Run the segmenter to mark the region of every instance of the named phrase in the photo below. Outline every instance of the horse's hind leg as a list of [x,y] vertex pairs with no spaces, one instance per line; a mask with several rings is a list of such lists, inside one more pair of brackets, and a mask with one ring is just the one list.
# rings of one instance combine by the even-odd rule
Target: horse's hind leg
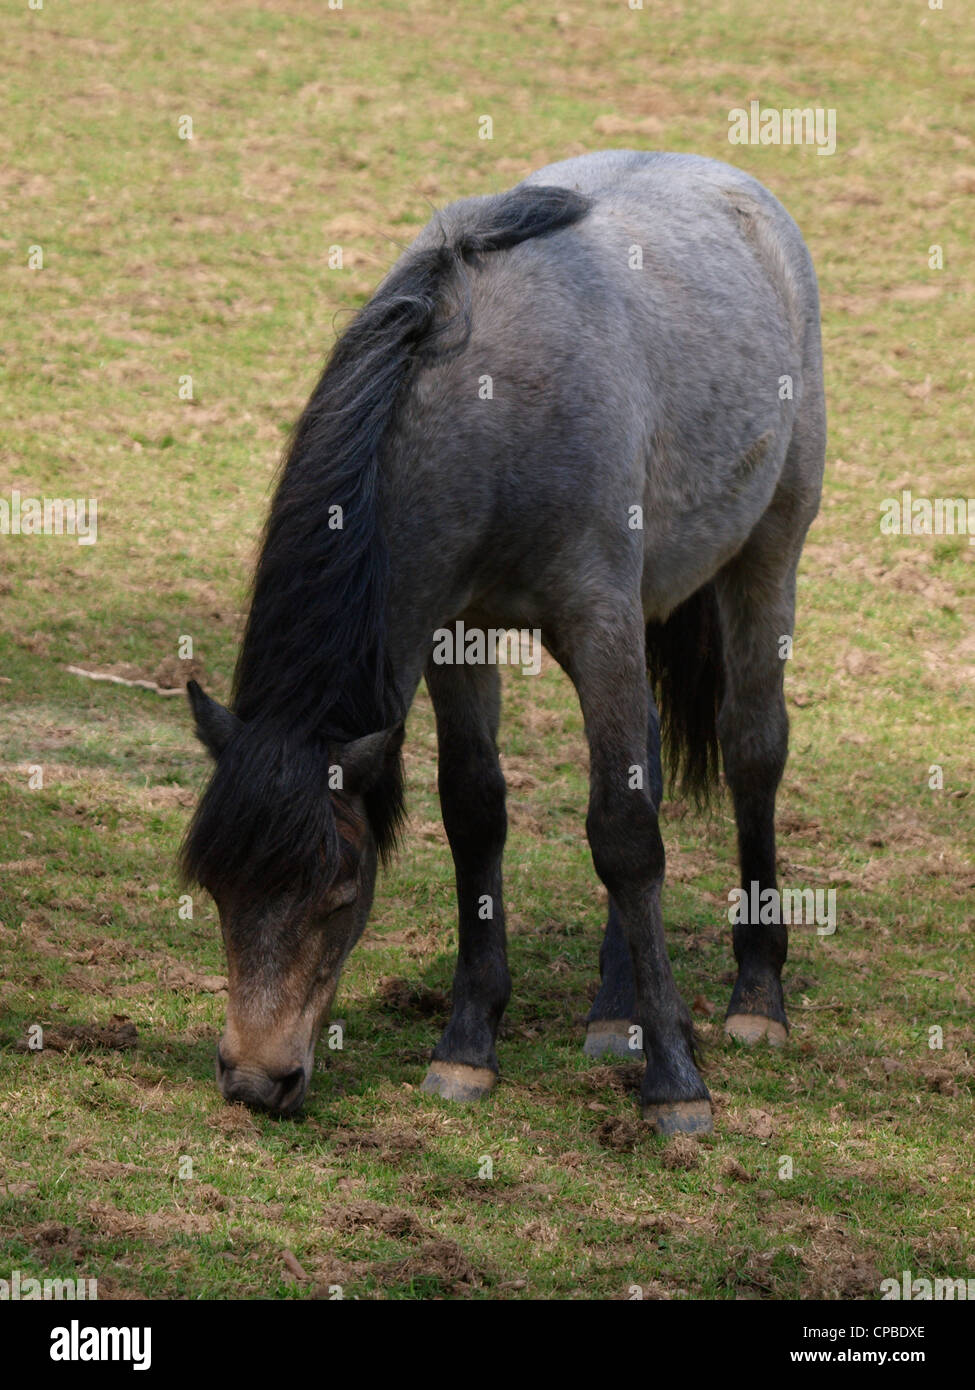
[[[631,1023],[634,1004],[635,984],[631,957],[615,901],[610,897],[608,918],[599,955],[600,987],[588,1016],[584,1052],[591,1057],[614,1055],[633,1058],[638,1054]],[[648,724],[647,759],[650,792],[658,812],[662,798],[662,778],[659,717],[651,695]]]
[[640,1093],[644,1115],[659,1133],[710,1131],[712,1122],[708,1091],[695,1066],[691,1019],[677,991],[665,945],[660,900],[664,869],[664,852],[647,763],[647,735],[651,697],[646,676],[643,614],[623,595],[610,595],[595,620],[573,630],[568,650],[559,653],[579,693],[590,747],[590,792],[587,830],[596,870],[614,900],[632,964],[635,989],[631,1018],[648,1061]]
[[[725,776],[732,793],[736,818],[742,887],[776,888],[775,799],[788,752],[788,723],[784,695],[783,639],[793,635],[796,571],[806,533],[818,510],[825,459],[826,425],[817,312],[807,327],[804,351],[806,366],[800,407],[775,497],[740,553],[715,577],[724,662],[724,693],[717,721]],[[742,922],[734,927],[733,940],[738,972],[724,1027],[729,1034],[751,1044],[764,1037],[774,1044],[784,1043],[788,1030],[780,977],[787,951],[787,927],[779,921],[769,924]]]
[[510,994],[510,977],[507,965],[501,873],[501,863],[506,834],[505,788],[496,746],[500,704],[500,683],[496,666],[440,666],[430,662],[425,675],[436,713],[439,757],[438,781],[443,818],[455,865],[459,928],[458,960],[453,984],[451,1016],[433,1055],[422,1089],[449,1099],[465,1101],[479,1099],[494,1086],[498,1069],[495,1047],[496,1032]]
[[[726,780],[731,790],[737,826],[741,883],[749,903],[751,886],[757,884],[756,894],[777,888],[774,816],[776,794],[788,753],[788,723],[784,695],[783,639],[793,633],[796,553],[793,545],[783,544],[770,517],[761,524],[739,556],[716,577],[715,586],[721,622],[725,686],[717,724]],[[725,1022],[726,1033],[750,1044],[766,1037],[771,1044],[785,1043],[788,1029],[780,975],[787,955],[787,928],[776,910],[771,923],[751,922],[744,907],[744,920],[734,926],[733,941],[738,973]]]

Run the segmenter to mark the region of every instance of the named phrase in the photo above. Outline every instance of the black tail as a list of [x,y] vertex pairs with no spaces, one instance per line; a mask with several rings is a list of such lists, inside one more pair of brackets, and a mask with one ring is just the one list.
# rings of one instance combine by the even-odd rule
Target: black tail
[[501,194],[472,200],[474,215],[469,223],[465,217],[450,243],[455,254],[466,260],[471,260],[481,253],[507,249],[524,241],[555,231],[579,221],[590,210],[591,200],[569,189],[546,185],[525,185]]
[[663,756],[670,786],[704,805],[717,782],[720,766],[716,723],[724,685],[724,668],[720,625],[713,584],[703,586],[660,623],[650,622],[645,630],[648,672],[660,713]]

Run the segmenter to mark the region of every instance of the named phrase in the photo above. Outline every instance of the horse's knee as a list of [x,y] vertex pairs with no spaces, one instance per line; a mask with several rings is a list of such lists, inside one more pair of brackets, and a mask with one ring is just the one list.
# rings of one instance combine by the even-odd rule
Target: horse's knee
[[502,852],[506,836],[505,783],[495,750],[485,745],[441,754],[438,780],[444,825],[453,852],[467,859],[472,856],[492,858]]
[[788,754],[789,728],[784,701],[771,701],[764,706],[761,719],[748,718],[729,704],[723,706],[718,718],[717,730],[721,746],[725,777],[732,789],[765,788],[770,784],[777,785],[783,773]]
[[596,872],[612,895],[623,897],[632,886],[649,886],[662,880],[664,871],[664,849],[656,813],[652,801],[646,792],[633,790],[610,797],[592,797],[586,826]]

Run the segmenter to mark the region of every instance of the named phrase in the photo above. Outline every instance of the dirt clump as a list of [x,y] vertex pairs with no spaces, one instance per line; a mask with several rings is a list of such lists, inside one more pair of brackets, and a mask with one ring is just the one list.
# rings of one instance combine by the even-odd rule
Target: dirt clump
[[[94,1048],[121,1050],[134,1048],[138,1041],[138,1033],[135,1025],[126,1015],[113,1015],[107,1024],[85,1024],[73,1025],[65,1024],[43,1029],[43,1047],[35,1050],[68,1053],[73,1053]],[[14,1046],[21,1051],[32,1051],[28,1040],[21,1040]]]

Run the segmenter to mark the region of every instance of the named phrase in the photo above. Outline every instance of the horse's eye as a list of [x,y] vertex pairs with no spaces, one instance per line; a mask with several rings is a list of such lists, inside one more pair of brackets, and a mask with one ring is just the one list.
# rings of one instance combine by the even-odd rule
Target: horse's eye
[[330,888],[325,898],[324,905],[325,913],[329,915],[354,902],[358,894],[358,887],[354,878],[350,878]]

